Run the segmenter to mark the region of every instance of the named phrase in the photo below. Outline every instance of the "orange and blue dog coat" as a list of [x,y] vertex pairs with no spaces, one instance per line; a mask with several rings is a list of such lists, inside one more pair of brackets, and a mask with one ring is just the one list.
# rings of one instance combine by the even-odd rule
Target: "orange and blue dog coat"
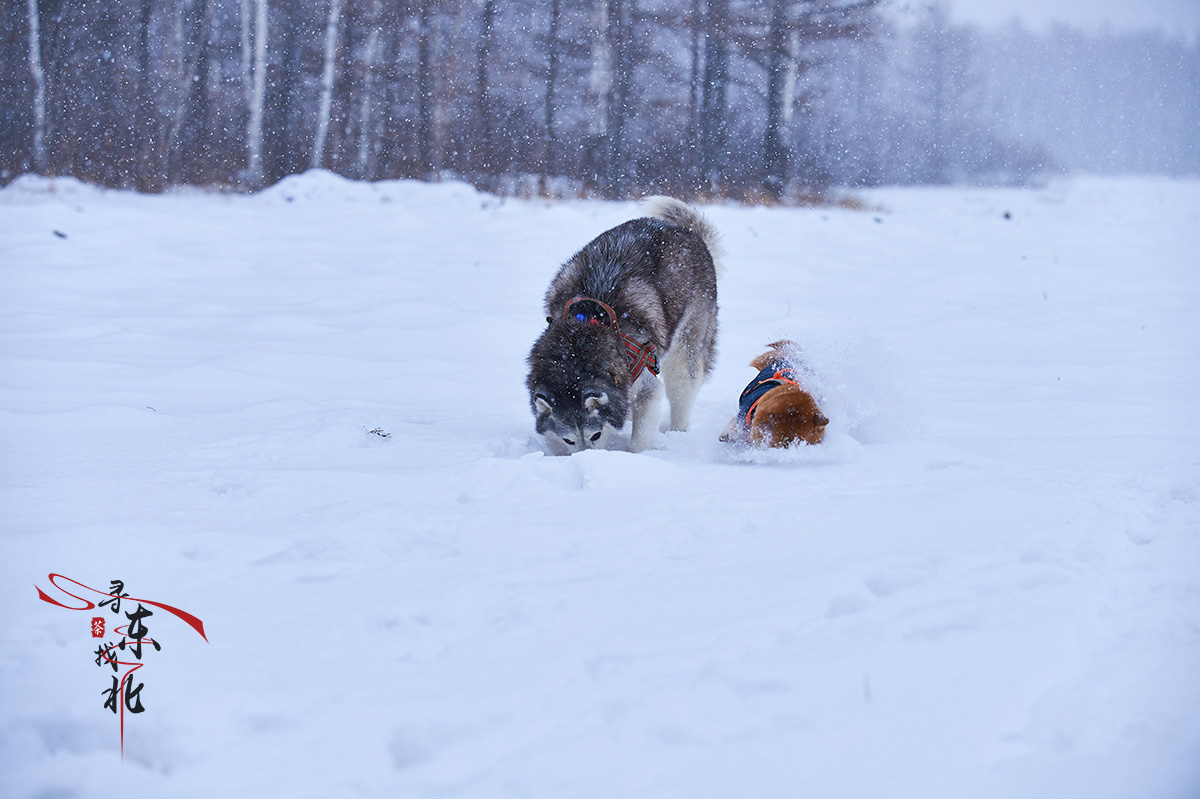
[[751,425],[758,403],[767,392],[781,385],[791,385],[799,387],[799,383],[795,378],[795,370],[785,364],[775,363],[759,372],[757,376],[750,382],[742,393],[739,400],[739,417],[747,428]]

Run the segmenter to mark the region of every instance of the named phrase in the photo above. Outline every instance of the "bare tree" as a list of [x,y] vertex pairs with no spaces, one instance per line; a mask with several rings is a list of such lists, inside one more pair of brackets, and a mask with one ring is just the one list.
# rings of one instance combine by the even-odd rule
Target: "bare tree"
[[557,150],[558,146],[555,127],[556,88],[559,75],[560,49],[559,32],[562,14],[562,0],[552,0],[547,38],[547,66],[544,111],[544,145],[543,176],[556,176],[558,172]]
[[418,169],[422,178],[429,179],[435,175],[433,108],[434,104],[433,67],[434,20],[433,7],[435,0],[418,0],[418,32],[417,127]]
[[704,0],[692,0],[690,11],[690,45],[689,50],[690,60],[689,91],[689,176],[694,185],[699,185],[701,113],[703,92],[703,31],[702,22],[704,11]]
[[310,168],[319,168],[323,162],[326,139],[328,131],[332,101],[335,66],[335,59],[341,12],[341,0],[329,0],[329,12],[325,28],[323,68],[320,87],[317,126],[310,161]]
[[634,63],[633,0],[596,0],[594,7],[593,31],[591,45],[591,68],[586,98],[588,109],[587,154],[589,179],[599,186],[605,196],[614,199],[623,196],[626,183],[625,162],[625,127],[630,111],[628,104]]
[[239,0],[239,30],[240,74],[243,91],[243,99],[248,110],[251,104],[252,85],[251,16],[250,0]]
[[41,57],[39,12],[37,0],[28,0],[27,7],[29,34],[29,60],[34,85],[33,98],[33,130],[32,155],[35,171],[39,174],[47,174],[47,162],[45,142],[46,120],[46,86]]
[[591,46],[591,66],[586,94],[587,128],[585,151],[585,169],[591,182],[602,184],[607,179],[608,133],[609,118],[608,108],[610,104],[613,79],[613,60],[612,47],[609,33],[611,0],[595,0],[593,12]]
[[304,55],[308,50],[309,38],[304,34],[313,32],[307,13],[310,7],[302,0],[275,0],[271,3],[272,15],[271,28],[279,34],[272,37],[271,56],[266,62],[266,88],[262,125],[264,182],[273,182],[306,169],[311,155],[310,141],[302,137],[306,128],[305,103],[312,98],[304,90]]
[[171,139],[169,172],[173,178],[182,182],[202,182],[212,178],[209,146],[212,142],[215,124],[214,70],[220,70],[212,46],[212,20],[210,0],[196,0],[187,27],[187,47],[186,66],[181,77],[181,102],[177,113],[174,134]]
[[951,175],[951,143],[956,137],[951,117],[952,105],[960,109],[966,105],[967,81],[971,57],[971,49],[964,31],[951,23],[948,9],[941,3],[934,3],[923,8],[914,43],[917,51],[909,76],[916,90],[916,100],[922,116],[917,125],[924,143],[922,148],[927,154],[920,168],[922,180],[934,183],[947,183]]
[[382,0],[370,0],[368,15],[366,21],[368,32],[358,60],[359,75],[357,84],[361,89],[357,126],[358,130],[357,153],[355,163],[355,175],[361,179],[369,176],[369,171],[373,130],[371,112],[374,99],[374,93],[381,34]]
[[266,80],[266,59],[268,32],[268,0],[254,0],[255,16],[253,42],[254,46],[251,88],[249,94],[249,110],[246,135],[247,153],[246,181],[250,188],[259,188],[264,180],[263,145],[263,127]]
[[788,162],[789,146],[783,123],[790,115],[798,74],[812,67],[816,61],[805,59],[803,48],[819,42],[851,38],[869,31],[872,19],[867,12],[878,4],[877,0],[772,0],[765,40],[760,47],[748,51],[764,68],[766,75],[766,120],[763,139],[762,187],[773,200],[780,200],[789,177]]
[[489,81],[489,65],[494,44],[495,0],[483,0],[476,68],[476,107],[475,116],[479,131],[479,141],[473,152],[472,166],[481,176],[494,175],[496,171],[494,160],[493,135],[493,124],[494,110]]
[[712,189],[716,189],[727,158],[726,147],[728,136],[728,102],[727,89],[729,81],[729,0],[706,0],[704,14],[697,24],[701,26],[704,67],[703,87],[699,117],[700,131],[700,159],[702,175]]
[[167,176],[163,164],[162,138],[163,130],[163,120],[157,110],[156,93],[160,73],[152,56],[151,23],[155,4],[154,0],[140,0],[140,23],[138,27],[136,107],[135,121],[136,163],[136,184],[139,190],[145,192],[159,192],[166,186]]
[[787,174],[787,149],[783,134],[783,106],[790,103],[790,97],[785,97],[783,90],[786,83],[789,54],[787,47],[788,38],[787,14],[791,3],[786,0],[773,0],[766,42],[767,69],[766,118],[763,152],[763,188],[774,200],[779,200],[782,196]]
[[603,186],[605,196],[610,199],[619,199],[625,196],[627,186],[626,153],[626,123],[630,114],[630,92],[635,61],[634,0],[610,0],[608,32],[611,43],[612,61],[612,76],[610,94],[607,104],[607,145]]

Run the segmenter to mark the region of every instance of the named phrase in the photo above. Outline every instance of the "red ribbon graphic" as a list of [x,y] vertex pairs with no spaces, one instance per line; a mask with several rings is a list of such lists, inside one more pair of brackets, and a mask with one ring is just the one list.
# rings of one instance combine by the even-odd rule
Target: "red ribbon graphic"
[[[63,603],[51,597],[35,585],[37,589],[39,598],[48,603],[71,610],[90,610],[96,607],[95,603],[69,591],[57,583],[56,578],[60,578],[84,589],[107,599],[113,598],[110,594],[90,587],[57,573],[49,573],[48,578],[53,586],[67,595],[84,603],[85,607],[74,607]],[[124,601],[157,607],[174,615],[190,626],[207,642],[202,621],[191,614],[164,603],[130,597],[120,597]]]

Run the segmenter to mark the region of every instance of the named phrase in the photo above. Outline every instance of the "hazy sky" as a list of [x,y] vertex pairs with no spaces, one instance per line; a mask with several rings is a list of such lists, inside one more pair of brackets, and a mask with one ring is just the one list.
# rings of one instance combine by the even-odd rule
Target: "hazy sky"
[[1053,21],[1063,21],[1077,25],[1096,27],[1106,22],[1114,29],[1123,30],[1150,27],[1162,28],[1173,33],[1182,33],[1190,38],[1200,33],[1200,0],[947,0],[954,19],[990,27],[1002,25],[1019,16],[1029,27],[1041,29]]

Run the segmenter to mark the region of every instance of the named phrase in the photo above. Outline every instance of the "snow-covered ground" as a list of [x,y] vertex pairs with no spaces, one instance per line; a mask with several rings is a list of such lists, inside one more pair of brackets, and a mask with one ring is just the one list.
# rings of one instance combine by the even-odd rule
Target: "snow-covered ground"
[[[635,204],[502,202],[459,184],[355,184],[314,172],[252,197],[187,193],[151,198],[26,177],[0,192],[0,513],[0,795],[7,797],[486,797],[1172,798],[1200,796],[1200,183],[1075,178],[1039,190],[893,189],[866,194],[873,211],[707,208],[729,251],[721,288],[720,358],[687,433],[662,433],[657,451],[545,456],[533,439],[523,360],[542,326],[541,295],[558,264],[597,233],[638,213]],[[125,760],[84,614],[38,601],[52,571],[104,590],[118,577],[132,596],[173,604],[203,619],[209,642],[161,610],[146,622],[163,650],[145,655],[143,714],[126,716]],[[803,344],[832,427],[824,445],[768,455],[730,451],[716,441],[764,344],[781,336]]]

